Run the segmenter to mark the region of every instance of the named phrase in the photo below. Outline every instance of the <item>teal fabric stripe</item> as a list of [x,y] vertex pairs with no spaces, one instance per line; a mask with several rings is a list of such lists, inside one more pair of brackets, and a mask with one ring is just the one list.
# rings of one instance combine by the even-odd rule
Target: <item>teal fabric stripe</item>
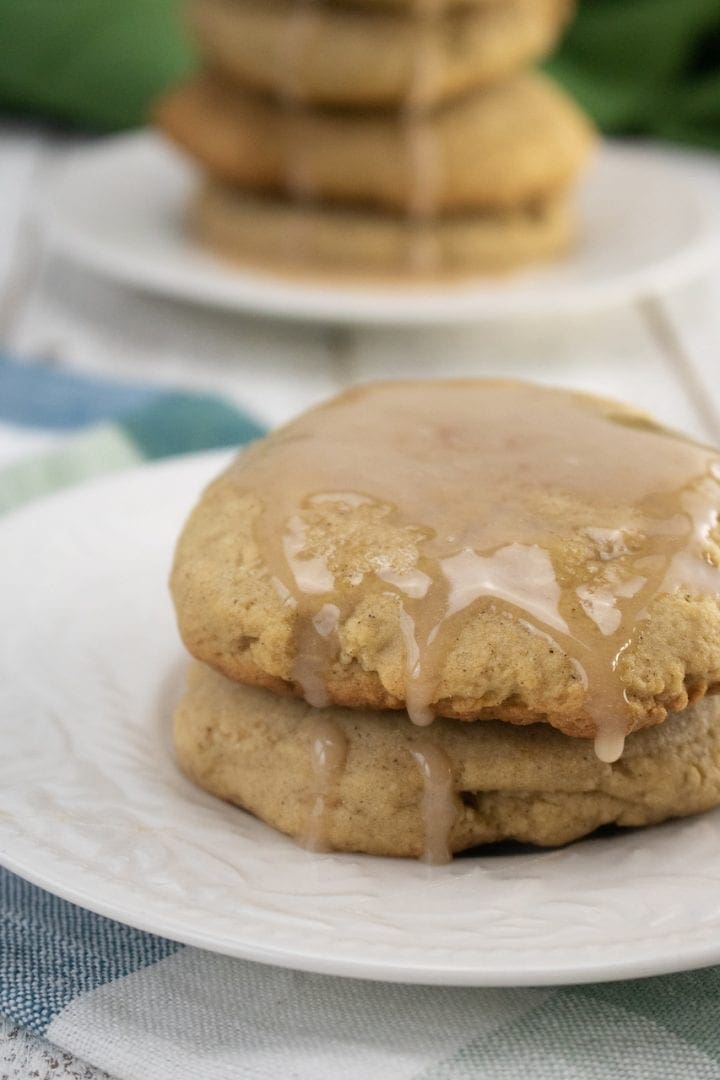
[[579,988],[558,990],[546,1002],[530,1012],[491,1033],[472,1040],[447,1060],[424,1071],[417,1080],[513,1080],[541,1077],[550,1080],[597,1080],[602,1077],[617,1080],[680,1080],[683,1076],[697,1080],[720,1080],[720,1064],[714,1054],[705,1053],[685,1037],[680,1017],[689,1018],[689,1011],[682,999],[676,1003],[675,1023],[666,1025],[666,1018],[649,1008],[644,1016],[625,1006],[645,991],[648,1006],[654,998],[656,981],[623,983],[625,994],[613,995],[614,986],[591,988],[600,991],[601,1000]]
[[123,430],[135,443],[145,458],[159,458],[187,452],[226,447],[245,443],[262,435],[264,431],[259,424],[220,399],[210,396],[179,393],[167,393],[122,419]]
[[[64,1008],[80,996],[111,982],[153,965],[184,948],[178,943],[139,931],[66,902],[26,882],[4,869],[0,869],[0,1013],[38,1034],[43,1034]],[[40,1077],[39,1073],[26,1072],[28,1077]]]
[[590,1000],[594,1008],[600,1012],[609,1005],[620,1007],[634,1015],[652,1020],[711,1057],[720,1065],[720,968],[715,967],[693,972],[677,974],[638,981],[577,987],[574,993]]
[[102,422],[112,421],[157,399],[163,391],[155,387],[119,382],[109,382],[99,377],[53,368],[38,362],[17,362],[0,353],[0,420],[19,426],[25,426],[56,431],[67,431]]

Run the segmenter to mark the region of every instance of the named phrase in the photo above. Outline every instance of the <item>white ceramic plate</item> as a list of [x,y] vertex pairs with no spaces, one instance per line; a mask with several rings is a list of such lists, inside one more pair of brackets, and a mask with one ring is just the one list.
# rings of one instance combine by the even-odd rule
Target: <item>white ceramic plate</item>
[[169,740],[170,713],[183,665],[166,588],[170,554],[179,526],[202,485],[218,470],[225,456],[213,454],[170,461],[78,488],[10,516],[0,523],[4,634],[0,661],[0,863],[47,889],[94,911],[190,944],[234,955],[310,971],[407,982],[477,985],[511,985],[586,981],[666,972],[720,961],[720,813],[580,844],[559,851],[462,858],[447,867],[359,856],[309,854],[258,821],[194,788],[175,768]]
[[100,273],[155,292],[214,305],[290,317],[345,322],[423,323],[582,311],[665,290],[702,271],[720,256],[720,171],[696,156],[631,146],[605,145],[580,190],[583,239],[571,255],[549,266],[494,281],[476,279],[461,285],[407,286],[303,283],[251,269],[236,269],[204,252],[184,231],[184,210],[198,175],[190,165],[152,133],[114,138],[74,154],[60,169],[42,199],[41,213],[59,248]]

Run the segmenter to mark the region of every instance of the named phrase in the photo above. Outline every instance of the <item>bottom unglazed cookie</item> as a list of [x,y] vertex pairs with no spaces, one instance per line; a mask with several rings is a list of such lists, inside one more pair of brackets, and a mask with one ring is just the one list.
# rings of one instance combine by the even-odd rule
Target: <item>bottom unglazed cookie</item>
[[194,664],[175,716],[175,745],[180,766],[193,781],[213,794],[238,805],[312,848],[443,860],[449,853],[508,839],[545,846],[565,844],[607,824],[641,826],[704,811],[720,803],[720,699],[711,696],[660,724],[629,736],[622,759],[610,766],[596,758],[591,740],[568,737],[544,724],[518,728],[501,722],[481,721],[471,724],[438,718],[428,730],[415,727],[405,713],[331,708],[318,711],[305,703],[234,683],[201,664]]
[[573,207],[567,195],[551,198],[524,208],[452,215],[421,224],[398,214],[297,204],[277,198],[250,195],[238,189],[211,182],[202,187],[191,207],[191,231],[220,255],[240,263],[260,263],[275,270],[320,272],[324,270],[343,271],[351,275],[424,276],[476,273],[497,273],[558,256],[570,247],[575,232]]

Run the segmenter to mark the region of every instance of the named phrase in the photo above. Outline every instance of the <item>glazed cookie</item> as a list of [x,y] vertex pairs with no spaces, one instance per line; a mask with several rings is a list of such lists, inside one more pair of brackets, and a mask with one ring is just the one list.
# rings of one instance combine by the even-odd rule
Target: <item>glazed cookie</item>
[[495,721],[475,726],[439,719],[427,733],[414,727],[404,714],[330,709],[320,713],[302,702],[285,700],[263,690],[240,686],[197,664],[175,718],[175,745],[181,767],[197,785],[252,812],[269,824],[312,847],[394,856],[423,856],[440,863],[452,852],[508,839],[540,845],[563,845],[609,823],[635,827],[704,811],[720,803],[720,700],[710,697],[659,726],[629,736],[621,763],[612,766],[599,761],[589,740],[571,739],[541,724],[519,729]]
[[406,709],[419,725],[435,716],[500,719],[523,725],[543,720],[572,736],[596,736],[602,757],[617,758],[626,733],[663,720],[720,685],[720,553],[717,524],[720,507],[720,456],[626,407],[594,397],[511,382],[468,380],[372,384],[346,393],[300,417],[249,449],[207,489],[186,525],[177,548],[171,583],[181,632],[190,653],[234,680],[304,697],[313,704]]
[[514,208],[545,200],[566,190],[587,160],[594,138],[588,122],[569,98],[542,75],[528,73],[414,120],[394,114],[351,114],[281,108],[206,74],[169,93],[158,105],[157,120],[162,129],[219,180],[251,191],[288,194],[297,198],[380,207],[428,216],[445,211]]
[[427,276],[479,273],[497,273],[558,255],[570,247],[574,234],[574,213],[566,195],[520,209],[450,216],[425,224],[387,213],[300,205],[278,199],[253,196],[212,182],[205,184],[190,208],[191,231],[218,254],[239,263],[262,265],[274,271],[312,273],[343,272],[351,276],[365,274],[397,280]]
[[195,0],[189,7],[190,28],[208,66],[224,72],[230,79],[280,97],[328,105],[359,106],[435,104],[505,77],[549,52],[570,15],[568,0],[500,0],[421,15],[416,8],[363,8],[319,3],[299,4],[291,0]]

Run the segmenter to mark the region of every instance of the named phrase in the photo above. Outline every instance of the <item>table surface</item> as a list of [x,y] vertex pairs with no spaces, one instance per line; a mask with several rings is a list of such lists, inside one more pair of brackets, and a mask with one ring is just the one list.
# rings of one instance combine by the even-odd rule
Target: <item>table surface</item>
[[[34,224],[32,209],[48,169],[81,140],[22,124],[0,123],[0,346],[30,363],[57,365],[142,381],[216,392],[229,397],[270,426],[346,386],[369,379],[450,376],[517,377],[615,396],[643,407],[668,424],[709,442],[720,443],[720,269],[672,294],[581,317],[548,318],[447,328],[414,329],[323,327],[222,312],[146,295],[100,279],[52,254]],[[60,1076],[96,1080],[105,1075],[0,1020],[0,1076],[20,1080],[47,1080]],[[38,444],[30,437],[25,445],[14,442],[12,452],[33,452]],[[11,451],[0,444],[0,462]]]

